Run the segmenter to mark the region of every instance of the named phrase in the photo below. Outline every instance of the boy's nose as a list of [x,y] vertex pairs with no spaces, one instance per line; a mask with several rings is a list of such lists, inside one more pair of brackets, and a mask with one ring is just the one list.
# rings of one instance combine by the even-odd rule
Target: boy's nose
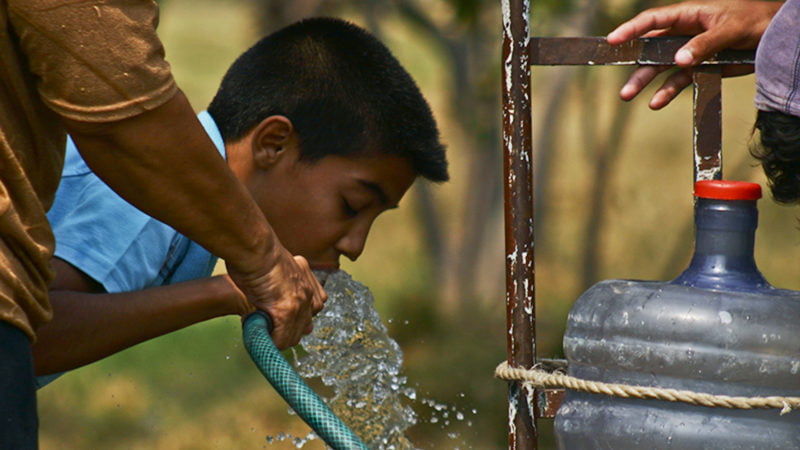
[[338,241],[335,249],[352,261],[354,261],[360,256],[364,249],[365,244],[369,228],[367,227],[362,230],[358,228],[353,228]]

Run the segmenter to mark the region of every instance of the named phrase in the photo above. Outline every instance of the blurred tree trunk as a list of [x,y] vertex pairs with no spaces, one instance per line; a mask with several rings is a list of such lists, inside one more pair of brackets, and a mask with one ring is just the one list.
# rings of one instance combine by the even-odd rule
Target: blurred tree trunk
[[[543,117],[541,125],[537,127],[533,145],[534,157],[535,230],[538,236],[546,236],[545,228],[550,210],[549,197],[549,188],[551,179],[554,174],[553,165],[555,153],[554,146],[555,131],[564,119],[562,111],[564,106],[569,86],[574,83],[574,77],[579,68],[572,66],[559,66],[546,70],[546,76],[532,85],[535,100],[546,105],[542,110],[539,117]],[[590,34],[597,19],[598,1],[583,1],[569,16],[561,20],[560,36],[584,36]],[[540,36],[545,35],[550,36],[554,30],[545,29],[543,30],[532,30],[532,34]],[[548,86],[546,90],[537,88],[539,85]],[[534,120],[539,119],[534,114]]]
[[[578,287],[578,291],[583,291],[597,281],[600,262],[602,259],[601,248],[603,240],[605,218],[607,209],[605,201],[622,148],[621,144],[628,128],[631,109],[629,105],[619,102],[615,108],[614,117],[604,140],[598,139],[598,129],[594,126],[591,132],[585,135],[585,146],[592,149],[594,164],[594,171],[592,175],[592,186],[587,205],[589,211],[585,230],[583,260],[580,283]],[[586,108],[585,115],[594,115]]]
[[[403,0],[395,2],[401,17],[436,43],[440,50],[451,81],[449,112],[465,139],[456,151],[470,155],[464,176],[467,180],[459,197],[460,219],[454,222],[460,227],[458,234],[432,230],[431,226],[441,226],[444,220],[429,218],[421,222],[427,229],[423,235],[440,242],[427,241],[425,248],[429,251],[430,260],[438,279],[442,312],[448,314],[471,307],[477,297],[478,268],[493,238],[489,236],[491,219],[501,213],[502,201],[502,158],[499,128],[501,106],[499,96],[499,51],[497,22],[486,19],[499,10],[497,5],[471,1],[449,1],[453,14],[444,17],[419,1]],[[417,200],[422,205],[429,205],[430,189],[416,189]],[[427,207],[422,213],[429,216],[437,212]],[[451,236],[445,245],[441,245],[444,235]]]
[[[602,248],[607,209],[606,198],[617,162],[621,153],[624,136],[629,127],[630,108],[626,103],[616,102],[614,106],[611,122],[608,127],[598,127],[595,121],[595,105],[591,104],[584,107],[582,117],[585,148],[590,150],[594,165],[591,183],[591,190],[587,207],[589,208],[583,242],[583,253],[580,276],[578,283],[576,295],[598,281],[598,275],[602,261]],[[655,2],[651,0],[639,0],[631,3],[631,13],[626,17],[632,17],[634,13],[649,8]],[[585,97],[589,97],[596,88],[586,81],[590,78],[587,72],[593,69],[588,66],[583,68],[585,75],[579,86],[588,87]],[[624,72],[615,85],[622,86],[628,74]],[[620,21],[610,21],[615,25]],[[608,31],[613,27],[607,26]],[[609,22],[607,17],[605,22]]]

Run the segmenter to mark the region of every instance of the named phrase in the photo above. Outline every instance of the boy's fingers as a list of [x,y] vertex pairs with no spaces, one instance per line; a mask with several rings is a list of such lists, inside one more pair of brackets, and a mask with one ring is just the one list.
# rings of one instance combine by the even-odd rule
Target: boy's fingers
[[685,14],[673,5],[649,9],[638,14],[633,18],[621,24],[609,33],[606,37],[607,42],[612,45],[618,45],[640,37],[649,37],[669,34],[669,29],[680,25],[681,21],[685,19]]
[[[694,22],[699,28],[696,32],[687,34],[696,34],[680,49],[688,51],[684,56],[691,54],[691,58],[679,59],[676,54],[676,62],[683,67],[694,66],[710,58],[716,53],[728,48],[745,49],[755,49],[764,31],[768,25],[772,17],[780,6],[780,2],[746,2],[741,1],[728,4],[719,3],[707,9],[696,9],[694,16],[687,14],[687,17],[693,17]],[[692,31],[688,29],[680,31]]]
[[627,101],[631,100],[635,97],[659,74],[668,69],[668,66],[640,66],[632,73],[625,84],[621,89],[619,94],[621,99]]
[[[653,96],[649,104],[650,108],[655,110],[660,109],[667,105],[685,88],[692,83],[692,73],[690,69],[682,69],[669,76]],[[628,102],[636,96],[661,73],[669,69],[669,66],[641,66],[634,71],[620,91],[620,98]]]
[[691,38],[675,55],[675,63],[681,67],[689,67],[694,66],[710,58],[715,54],[727,48],[734,46],[740,39],[739,35],[723,28],[718,27],[699,34]]
[[684,69],[676,72],[669,76],[662,85],[656,92],[649,103],[649,107],[652,109],[657,110],[662,108],[669,104],[683,89],[692,83],[692,71],[689,69]]
[[609,33],[607,34],[606,39],[607,42],[612,45],[618,45],[642,36],[649,31],[657,29],[658,28],[653,28],[653,22],[642,17],[646,13],[641,13],[632,19],[621,24]]

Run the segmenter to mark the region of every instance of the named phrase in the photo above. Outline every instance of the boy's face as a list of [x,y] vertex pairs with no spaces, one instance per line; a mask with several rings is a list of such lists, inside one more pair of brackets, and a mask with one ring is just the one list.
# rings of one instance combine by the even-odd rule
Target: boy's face
[[391,155],[328,156],[312,163],[299,160],[299,149],[295,143],[281,146],[282,154],[267,166],[263,165],[244,174],[234,170],[248,188],[282,243],[292,254],[304,256],[314,269],[338,269],[340,254],[354,261],[362,252],[371,226],[376,217],[387,209],[395,208],[417,176],[407,160]]

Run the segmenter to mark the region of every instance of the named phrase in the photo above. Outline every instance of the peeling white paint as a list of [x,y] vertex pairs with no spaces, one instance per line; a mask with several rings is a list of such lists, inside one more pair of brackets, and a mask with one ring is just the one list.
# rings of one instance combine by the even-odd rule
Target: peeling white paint
[[533,304],[530,302],[526,302],[525,308],[524,309],[526,314],[531,315],[533,314]]
[[507,258],[508,262],[511,262],[516,260],[518,253],[518,249],[514,247],[514,251],[512,253],[508,254],[506,258]]
[[518,412],[517,403],[517,399],[513,396],[509,396],[508,416],[509,432],[511,436],[516,434],[515,422],[516,416]]
[[535,392],[533,388],[530,388],[527,384],[523,384],[522,388],[526,393],[526,399],[528,410],[532,416],[535,410],[534,406],[535,396],[534,397]]
[[[722,170],[722,153],[720,150],[717,154],[719,160],[716,166],[706,169],[701,169],[704,161],[710,161],[714,156],[700,156],[698,153],[699,131],[696,125],[693,128],[693,145],[695,176],[696,177],[695,181],[708,180],[712,180],[718,177]],[[696,85],[693,91],[693,103],[696,113],[696,108],[698,100],[699,90]]]
[[720,172],[720,168],[706,169],[700,170],[698,166],[696,172],[696,181],[707,180],[711,180],[715,179],[715,175]]

